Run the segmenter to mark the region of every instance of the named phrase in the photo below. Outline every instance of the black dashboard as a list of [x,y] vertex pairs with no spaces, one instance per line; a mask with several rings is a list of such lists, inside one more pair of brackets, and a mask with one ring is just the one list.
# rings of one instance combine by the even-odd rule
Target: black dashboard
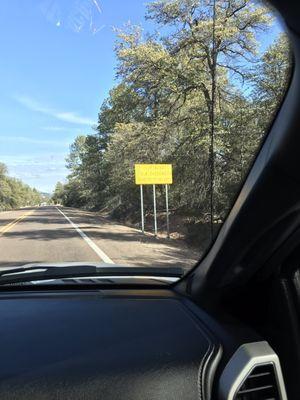
[[254,334],[244,331],[237,334],[233,323],[228,323],[227,329],[187,299],[179,296],[170,290],[105,290],[71,291],[20,292],[1,293],[0,298],[0,313],[1,319],[0,330],[1,344],[0,399],[26,399],[35,400],[58,399],[144,399],[185,400],[218,398],[216,394],[218,379],[214,379],[233,353],[242,343],[241,336],[247,341],[254,341],[258,339]]

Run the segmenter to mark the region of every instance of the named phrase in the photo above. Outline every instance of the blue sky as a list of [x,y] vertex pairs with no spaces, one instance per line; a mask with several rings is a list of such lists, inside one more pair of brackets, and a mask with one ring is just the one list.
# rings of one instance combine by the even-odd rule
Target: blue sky
[[145,7],[142,1],[136,0],[124,1],[118,0],[25,0],[0,1],[0,50],[1,54],[0,73],[0,160],[8,166],[10,174],[43,191],[51,191],[58,180],[62,180],[66,176],[65,159],[70,144],[78,134],[93,133],[92,127],[97,121],[98,111],[109,90],[113,86],[115,73],[115,60],[113,51],[115,36],[113,26],[121,26],[130,19],[133,23],[142,23]]
[[[58,180],[63,181],[67,173],[65,166],[65,158],[68,153],[69,146],[78,134],[93,133],[92,127],[97,121],[98,110],[114,83],[116,61],[113,52],[115,36],[113,27],[120,27],[129,20],[133,23],[142,23],[147,29],[151,29],[151,22],[144,22],[145,2],[138,0],[8,0],[0,2],[0,50],[1,54],[0,71],[0,160],[8,166],[10,175],[15,176],[42,191],[51,192]],[[264,41],[266,45],[273,35],[269,35]]]

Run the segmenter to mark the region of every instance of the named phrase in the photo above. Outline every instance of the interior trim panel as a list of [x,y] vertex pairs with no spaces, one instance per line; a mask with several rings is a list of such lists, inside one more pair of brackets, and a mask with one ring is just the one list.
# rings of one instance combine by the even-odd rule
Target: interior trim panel
[[[266,341],[260,341],[262,342],[247,343],[239,347],[230,360],[224,370],[221,376],[219,386],[220,400],[233,400],[238,399],[238,392],[244,384],[248,377],[252,378],[248,388],[242,391],[244,395],[247,393],[253,396],[248,398],[271,398],[267,395],[263,396],[265,392],[272,391],[272,398],[282,400],[287,400],[287,397],[281,368],[278,356],[276,354]],[[260,373],[252,374],[256,367],[265,366],[268,365],[273,366],[275,377],[275,387],[271,387],[269,376],[272,371],[268,370],[265,372],[260,371]],[[254,394],[255,390],[259,390],[262,397],[255,397]],[[260,381],[259,378],[266,379]],[[256,382],[258,387],[254,386]],[[249,397],[240,397],[244,399]]]

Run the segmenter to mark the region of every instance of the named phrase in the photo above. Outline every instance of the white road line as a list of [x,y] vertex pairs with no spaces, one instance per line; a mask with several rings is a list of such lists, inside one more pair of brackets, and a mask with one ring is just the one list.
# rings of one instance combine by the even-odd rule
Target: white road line
[[71,225],[78,233],[87,243],[101,259],[101,260],[105,262],[105,263],[114,264],[114,262],[97,246],[81,229],[75,224],[74,224],[72,220],[67,216],[57,207],[56,208],[66,219]]

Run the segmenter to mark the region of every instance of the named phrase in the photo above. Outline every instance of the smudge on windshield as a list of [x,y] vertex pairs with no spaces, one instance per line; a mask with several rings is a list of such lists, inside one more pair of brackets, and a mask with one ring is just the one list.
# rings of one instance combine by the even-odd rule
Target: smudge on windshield
[[68,0],[43,0],[39,7],[46,20],[56,26],[57,28],[70,30],[76,33],[88,32],[94,35],[98,33],[105,28],[105,24],[103,24],[102,9],[99,0],[78,0],[71,2]]

